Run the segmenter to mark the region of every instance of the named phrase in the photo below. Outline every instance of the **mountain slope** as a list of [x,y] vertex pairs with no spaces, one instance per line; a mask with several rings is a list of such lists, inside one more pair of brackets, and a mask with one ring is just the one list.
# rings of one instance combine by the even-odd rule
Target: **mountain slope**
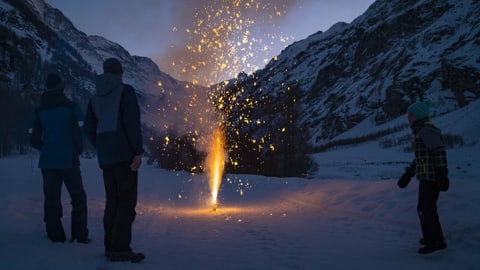
[[[125,66],[124,81],[137,89],[142,111],[146,143],[150,152],[155,152],[173,137],[181,138],[178,151],[192,143],[200,151],[204,146],[206,137],[219,120],[210,103],[210,93],[214,93],[213,103],[222,114],[231,164],[246,164],[242,172],[259,172],[284,174],[287,167],[299,173],[306,169],[305,154],[325,149],[340,140],[344,143],[351,139],[349,131],[359,126],[371,126],[371,133],[364,136],[361,140],[375,140],[407,127],[396,119],[403,116],[408,105],[418,100],[430,99],[434,102],[433,115],[438,116],[461,108],[480,98],[480,2],[476,0],[377,1],[363,14],[350,24],[338,23],[325,32],[319,32],[289,46],[263,69],[249,75],[241,73],[226,85],[222,83],[210,89],[187,82],[181,82],[162,72],[151,59],[132,55],[118,44],[98,36],[88,36],[79,30],[58,10],[39,0],[14,1],[0,0],[1,59],[0,89],[17,100],[2,107],[4,115],[15,112],[15,106],[6,106],[20,102],[26,105],[20,116],[22,125],[13,122],[0,126],[3,149],[12,149],[12,139],[7,130],[18,129],[13,138],[16,144],[24,146],[28,140],[21,134],[28,126],[28,113],[43,87],[45,75],[54,71],[63,75],[68,81],[67,94],[85,107],[94,89],[95,75],[102,72],[102,60],[113,56],[119,58]],[[186,159],[180,154],[177,159]]]
[[377,1],[362,15],[349,24],[338,23],[325,32],[319,32],[288,47],[262,70],[252,75],[248,81],[243,82],[245,96],[253,96],[260,100],[266,95],[275,96],[293,86],[301,90],[300,102],[303,108],[298,120],[300,125],[307,125],[311,134],[310,144],[321,145],[369,118],[377,125],[390,121],[404,114],[408,105],[420,99],[430,99],[434,102],[433,113],[437,115],[457,109],[480,97],[480,43],[478,39],[480,35],[480,2],[475,0],[405,1]]
[[[12,108],[2,107],[2,113],[7,114],[17,111],[18,121],[0,126],[2,137],[0,149],[6,149],[5,154],[11,153],[14,143],[22,147],[28,142],[25,132],[28,128],[30,116],[35,103],[44,89],[45,79],[49,73],[54,72],[61,74],[67,82],[66,95],[79,102],[84,111],[92,94],[95,90],[95,75],[103,72],[102,63],[107,57],[118,57],[124,66],[124,82],[133,86],[137,91],[143,116],[145,134],[156,135],[162,126],[160,122],[167,122],[174,109],[167,103],[172,100],[172,94],[183,98],[188,91],[206,92],[206,87],[194,86],[187,82],[181,82],[162,72],[151,59],[145,57],[133,56],[120,45],[99,36],[88,36],[79,30],[58,10],[47,4],[42,0],[28,0],[24,1],[0,0],[0,33],[2,37],[0,44],[1,51],[0,60],[1,69],[0,78],[0,87],[4,96],[18,96],[15,102],[9,97]],[[182,110],[189,106],[187,101],[176,105],[176,110]],[[14,107],[26,107],[20,114]],[[12,129],[17,131],[12,136]]]

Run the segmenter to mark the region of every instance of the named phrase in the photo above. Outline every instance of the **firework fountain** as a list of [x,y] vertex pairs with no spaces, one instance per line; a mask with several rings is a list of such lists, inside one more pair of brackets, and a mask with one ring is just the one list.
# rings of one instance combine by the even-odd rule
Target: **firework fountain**
[[[191,83],[214,86],[207,100],[192,99],[188,109],[197,108],[207,108],[203,111],[196,111],[184,118],[190,121],[197,121],[204,131],[206,125],[210,130],[205,134],[196,130],[188,132],[192,134],[199,134],[204,138],[199,140],[206,144],[207,156],[204,166],[209,178],[211,201],[212,208],[216,211],[218,204],[218,195],[227,159],[228,149],[225,132],[231,125],[222,121],[223,117],[219,117],[218,113],[225,110],[224,100],[220,93],[224,90],[223,86],[228,84],[228,81],[217,83],[223,78],[235,78],[238,73],[246,67],[251,71],[260,68],[249,64],[256,58],[258,50],[267,51],[274,42],[286,42],[290,38],[267,33],[263,36],[259,36],[260,29],[267,25],[272,28],[276,27],[274,20],[285,14],[289,0],[280,0],[274,4],[264,0],[221,0],[205,1],[201,0],[197,2],[191,25],[178,34],[188,36],[188,41],[183,49],[184,53],[175,55],[176,58],[172,60],[171,65],[181,74],[187,75]],[[182,30],[174,25],[173,30],[178,31]],[[206,102],[207,106],[193,104]],[[193,93],[191,97],[204,96]],[[269,60],[263,59],[265,63]],[[229,100],[230,105],[234,103]]]

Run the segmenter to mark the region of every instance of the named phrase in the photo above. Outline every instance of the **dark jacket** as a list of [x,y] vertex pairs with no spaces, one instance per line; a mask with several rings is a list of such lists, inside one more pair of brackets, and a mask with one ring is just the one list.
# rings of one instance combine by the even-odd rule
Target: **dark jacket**
[[31,135],[30,140],[32,146],[40,151],[39,168],[50,169],[60,169],[71,168],[79,166],[79,154],[81,153],[83,145],[83,140],[81,128],[83,125],[83,115],[77,104],[67,99],[63,92],[59,91],[47,91],[42,94],[39,107],[35,111],[33,118],[32,128],[30,130]]
[[123,84],[120,76],[108,73],[97,76],[96,87],[96,93],[90,100],[86,114],[85,125],[86,133],[88,138],[97,151],[98,161],[101,167],[106,167],[120,163],[127,162],[131,162],[135,155],[143,154],[140,118],[140,112],[135,91],[130,85]]
[[415,158],[409,167],[414,170],[416,174],[416,179],[421,180],[436,181],[436,174],[439,168],[447,168],[447,160],[445,148],[441,133],[441,130],[436,127],[427,119],[421,119],[414,122],[411,126],[413,133],[415,136],[414,148],[415,154]]

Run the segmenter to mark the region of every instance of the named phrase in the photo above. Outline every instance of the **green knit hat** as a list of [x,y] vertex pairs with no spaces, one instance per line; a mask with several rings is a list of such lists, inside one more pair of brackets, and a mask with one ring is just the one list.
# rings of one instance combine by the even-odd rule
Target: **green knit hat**
[[429,117],[430,113],[431,101],[427,100],[427,101],[416,102],[408,107],[407,112],[411,113],[412,114],[418,119],[420,119]]

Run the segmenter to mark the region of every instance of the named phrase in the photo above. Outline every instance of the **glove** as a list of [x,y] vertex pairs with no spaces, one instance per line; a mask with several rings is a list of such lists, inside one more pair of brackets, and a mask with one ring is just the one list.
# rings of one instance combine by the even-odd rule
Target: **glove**
[[439,191],[448,191],[449,187],[448,169],[445,167],[441,167],[436,169],[436,186]]
[[405,167],[405,171],[400,178],[397,183],[398,186],[403,189],[404,188],[408,185],[411,180],[411,179],[415,174],[415,172],[411,169],[409,167]]

